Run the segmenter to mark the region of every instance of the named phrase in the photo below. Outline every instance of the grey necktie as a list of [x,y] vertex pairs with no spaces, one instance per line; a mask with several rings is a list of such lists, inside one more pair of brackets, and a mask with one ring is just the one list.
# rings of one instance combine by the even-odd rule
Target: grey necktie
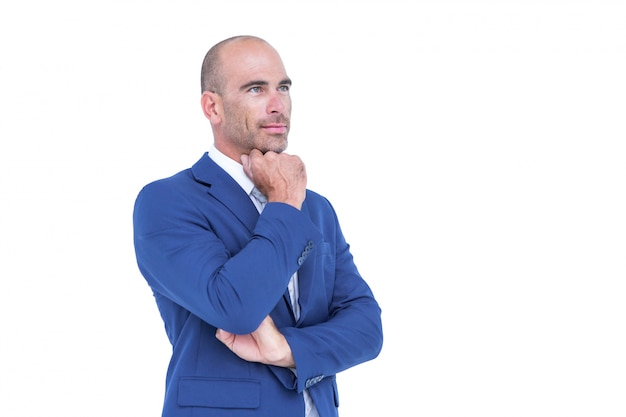
[[252,196],[256,199],[260,206],[261,210],[262,211],[264,207],[267,202],[267,198],[255,187],[254,187],[251,192]]

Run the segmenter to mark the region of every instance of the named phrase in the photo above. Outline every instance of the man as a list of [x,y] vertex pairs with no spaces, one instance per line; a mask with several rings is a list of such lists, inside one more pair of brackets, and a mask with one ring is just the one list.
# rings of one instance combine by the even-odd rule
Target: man
[[208,51],[202,66],[202,108],[212,127],[214,146],[189,169],[147,185],[139,192],[134,209],[134,242],[139,269],[151,287],[173,349],[166,379],[163,417],[210,416],[330,417],[338,415],[336,373],[377,357],[382,347],[381,311],[371,291],[358,272],[330,202],[306,188],[306,170],[300,158],[286,153],[291,111],[290,82],[278,52],[261,38],[241,36],[223,40]]

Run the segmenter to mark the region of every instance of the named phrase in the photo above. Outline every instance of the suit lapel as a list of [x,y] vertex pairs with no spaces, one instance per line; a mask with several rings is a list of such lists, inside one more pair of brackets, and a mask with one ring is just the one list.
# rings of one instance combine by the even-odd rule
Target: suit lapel
[[249,231],[253,230],[259,217],[259,213],[250,198],[233,178],[220,167],[205,153],[200,160],[193,165],[191,170],[197,182],[207,185],[207,193],[217,200],[239,220]]

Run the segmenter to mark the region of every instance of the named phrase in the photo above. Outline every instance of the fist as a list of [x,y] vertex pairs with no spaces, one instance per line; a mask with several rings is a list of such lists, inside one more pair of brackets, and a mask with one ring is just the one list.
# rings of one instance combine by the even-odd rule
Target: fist
[[305,166],[301,159],[297,156],[269,151],[264,154],[255,148],[247,155],[241,155],[241,160],[243,167],[245,173],[252,181],[257,189],[261,191],[267,198],[269,202],[282,202],[293,206],[300,210],[305,197],[307,179]]

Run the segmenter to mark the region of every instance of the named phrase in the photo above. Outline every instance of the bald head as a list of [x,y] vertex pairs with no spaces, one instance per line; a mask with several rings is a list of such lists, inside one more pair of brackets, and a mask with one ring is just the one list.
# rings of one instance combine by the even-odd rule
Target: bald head
[[202,89],[201,104],[204,114],[211,123],[216,148],[224,154],[237,161],[242,154],[247,154],[253,149],[258,149],[263,152],[272,151],[279,153],[286,149],[291,116],[291,81],[287,74],[279,53],[265,40],[252,36],[238,36],[219,42],[207,52],[202,65],[201,82]]
[[237,43],[257,42],[270,46],[266,41],[258,37],[246,35],[232,37],[224,40],[214,45],[206,54],[202,63],[201,76],[201,93],[209,91],[221,94],[223,90],[225,79],[221,57],[224,50]]

